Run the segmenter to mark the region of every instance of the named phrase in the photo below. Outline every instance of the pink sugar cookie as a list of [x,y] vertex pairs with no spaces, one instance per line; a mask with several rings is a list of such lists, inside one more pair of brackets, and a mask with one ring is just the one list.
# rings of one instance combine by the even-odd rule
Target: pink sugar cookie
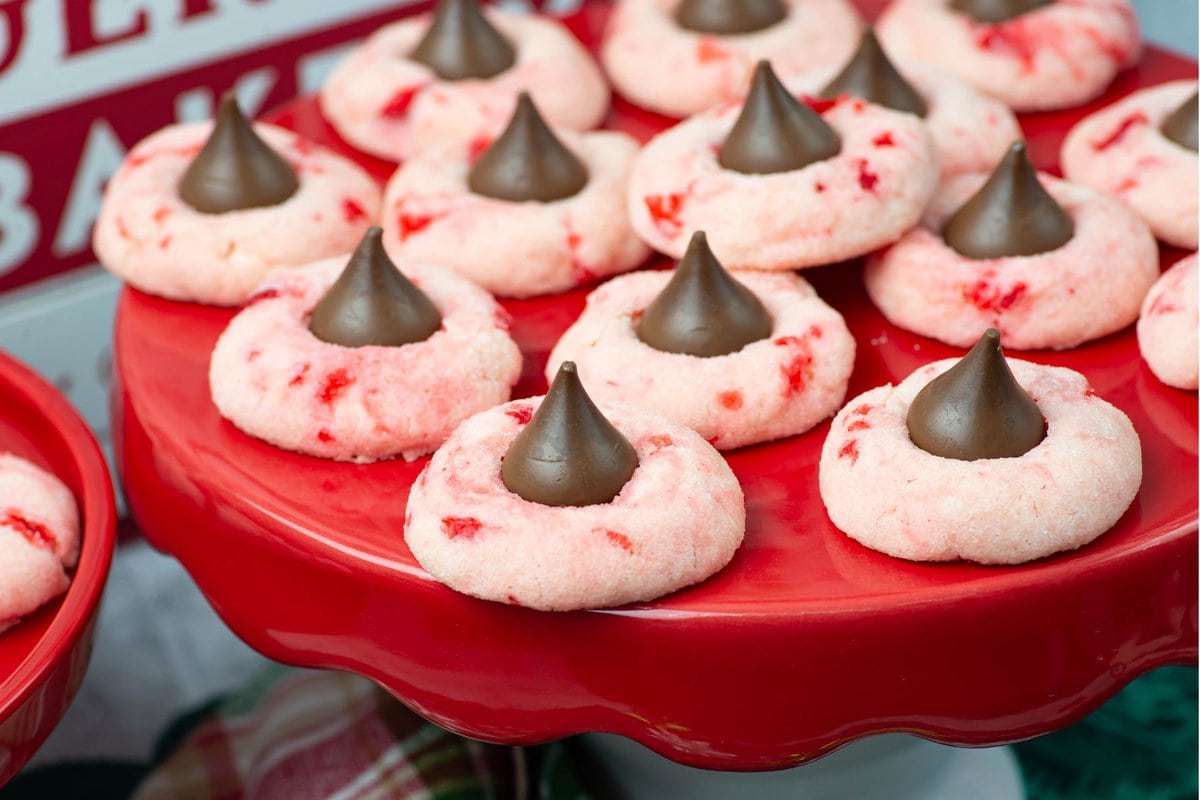
[[1141,54],[1141,41],[1134,12],[1129,0],[1060,0],[1000,23],[982,23],[950,8],[947,0],[893,0],[877,21],[877,34],[890,55],[898,61],[920,61],[955,74],[1019,112],[1066,108],[1079,105],[1101,94],[1120,70],[1137,62]]
[[543,398],[529,398],[487,410],[465,421],[435,454],[410,491],[404,539],[422,567],[451,588],[479,598],[544,610],[560,611],[613,606],[652,599],[705,579],[727,565],[742,540],[745,528],[744,497],[738,481],[722,457],[696,433],[668,419],[629,406],[601,404],[604,415],[634,447],[640,463],[620,493],[608,503],[586,506],[548,506],[526,500],[507,489],[500,476],[500,461]]
[[750,343],[738,351],[724,356],[703,357],[657,350],[639,340],[634,323],[672,277],[670,271],[651,271],[617,277],[590,294],[584,312],[564,334],[551,352],[545,374],[552,379],[562,361],[575,361],[581,377],[595,401],[616,403],[626,399],[687,426],[718,448],[724,450],[801,433],[835,413],[844,398],[854,359],[855,343],[839,313],[822,301],[807,282],[792,274],[741,272],[734,276],[757,296],[773,318],[771,338]]
[[165,298],[227,306],[242,304],[273,267],[294,266],[353,249],[379,213],[380,193],[374,181],[357,165],[286,130],[257,122],[253,130],[287,162],[297,174],[300,186],[292,196],[278,205],[212,214],[199,212],[181,199],[176,186],[212,131],[211,121],[170,126],[149,136],[133,148],[107,187],[93,235],[93,249],[105,267],[136,288]]
[[1174,246],[1190,249],[1197,248],[1200,189],[1197,177],[1199,161],[1196,153],[1166,138],[1160,130],[1162,124],[1197,88],[1197,81],[1174,81],[1136,92],[1081,120],[1070,132],[1063,143],[1061,158],[1064,174],[1070,180],[1116,196],[1147,222],[1156,237]]
[[562,291],[592,280],[633,269],[645,260],[650,251],[631,230],[626,207],[626,189],[631,166],[638,149],[635,141],[626,134],[606,131],[578,134],[560,130],[555,134],[588,169],[588,184],[577,194],[554,202],[513,202],[476,194],[466,185],[470,167],[488,145],[451,143],[405,163],[389,181],[385,193],[383,217],[384,243],[393,256],[453,268],[495,294],[511,297],[526,297]]
[[918,118],[851,98],[807,101],[842,138],[840,153],[797,170],[768,174],[745,174],[722,168],[717,158],[720,148],[742,109],[739,104],[722,105],[692,117],[653,138],[637,156],[629,183],[629,207],[634,231],[653,247],[678,259],[696,230],[706,231],[714,254],[729,269],[789,270],[834,262],[858,256],[896,240],[917,223],[938,182],[938,163],[932,137]]
[[819,461],[819,490],[834,525],[864,545],[896,557],[919,561],[967,560],[992,564],[1017,564],[1086,545],[1114,525],[1131,503],[1141,483],[1142,465],[1139,439],[1128,417],[1095,394],[1084,376],[1070,370],[1007,359],[1016,380],[1035,399],[1048,427],[1043,442],[1019,457],[965,461],[937,456],[918,448],[909,437],[906,418],[911,401],[930,380],[958,362],[952,358],[921,367],[898,385],[877,387],[851,400],[834,419]]
[[1141,301],[1158,274],[1157,246],[1145,224],[1115,199],[1039,172],[1039,181],[1075,222],[1074,236],[1059,249],[1037,255],[976,260],[958,254],[939,235],[945,222],[986,180],[988,175],[972,174],[950,179],[943,185],[921,224],[889,248],[869,256],[863,279],[870,299],[891,322],[903,328],[956,346],[969,347],[991,326],[1000,330],[1007,349],[1068,348],[1123,328],[1136,319]]
[[11,454],[0,454],[0,630],[4,630],[66,590],[70,581],[67,571],[76,565],[79,552],[79,521],[76,503],[69,489],[55,476],[21,458]]
[[428,14],[405,19],[381,28],[335,67],[320,90],[319,99],[323,114],[346,140],[362,151],[393,160],[404,160],[447,141],[465,141],[499,132],[512,113],[519,92],[528,90],[550,124],[579,131],[598,127],[608,110],[610,93],[601,71],[576,38],[558,22],[543,16],[509,13],[490,6],[484,9],[485,17],[516,49],[516,64],[489,79],[442,80],[430,67],[407,57],[427,31],[431,18]]
[[347,264],[345,255],[300,268],[273,273],[217,340],[208,375],[213,400],[221,415],[245,433],[286,449],[330,459],[363,463],[399,455],[410,461],[435,449],[463,419],[478,411],[506,401],[520,374],[521,354],[508,333],[508,314],[483,290],[446,270],[405,263],[403,273],[428,296],[442,316],[442,328],[424,341],[393,347],[374,346],[344,347],[320,341],[308,329],[309,314]]
[[781,76],[824,64],[844,62],[856,49],[862,24],[853,6],[845,0],[784,0],[789,12],[783,20],[757,32],[734,35],[717,35],[684,29],[676,23],[673,16],[680,0],[624,0],[614,5],[601,45],[601,60],[619,93],[639,106],[674,117],[689,116],[717,104],[737,100],[744,92],[756,62],[767,59]]
[[1198,388],[1198,338],[1200,331],[1198,320],[1198,256],[1194,253],[1175,264],[1162,275],[1151,288],[1142,305],[1136,329],[1140,352],[1155,376],[1168,385],[1183,389],[1194,390]]
[[[925,101],[928,111],[922,120],[929,130],[937,149],[942,176],[946,177],[960,173],[990,170],[1003,156],[1012,142],[1024,138],[1014,114],[1004,103],[985,94],[950,73],[915,62],[895,63],[897,70]],[[820,93],[840,71],[840,67],[825,67],[785,78],[783,82],[792,93],[798,96],[814,96]]]

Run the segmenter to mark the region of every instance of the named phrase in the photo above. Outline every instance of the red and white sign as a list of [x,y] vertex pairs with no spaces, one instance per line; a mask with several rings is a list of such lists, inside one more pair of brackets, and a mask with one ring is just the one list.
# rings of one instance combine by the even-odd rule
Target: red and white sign
[[13,0],[0,0],[0,291],[93,262],[89,237],[105,184],[132,145],[151,132],[173,122],[208,118],[219,93],[235,87],[244,110],[253,115],[302,93],[311,92],[348,45],[388,21],[425,8],[429,3],[409,0]]

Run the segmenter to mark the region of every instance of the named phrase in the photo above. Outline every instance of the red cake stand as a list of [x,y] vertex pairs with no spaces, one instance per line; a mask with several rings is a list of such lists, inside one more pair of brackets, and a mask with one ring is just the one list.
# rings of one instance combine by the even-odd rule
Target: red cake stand
[[74,493],[82,519],[81,556],[70,587],[63,597],[53,601],[0,636],[0,786],[13,777],[32,756],[60,720],[80,686],[91,655],[94,625],[115,542],[115,510],[110,479],[103,457],[89,429],[69,403],[54,387],[12,358],[0,353],[0,452],[12,452],[59,476]]
[[[496,742],[535,743],[583,732],[621,733],[682,764],[729,770],[767,770],[799,764],[868,734],[901,731],[960,746],[1005,743],[1041,734],[1078,720],[1139,674],[1156,666],[1194,661],[1197,647],[1197,396],[1158,384],[1139,357],[1132,329],[1064,353],[1033,352],[1022,357],[1085,372],[1099,394],[1129,414],[1142,440],[1145,478],[1134,504],[1113,529],[1083,550],[1016,567],[908,563],[865,549],[832,527],[818,495],[816,466],[827,423],[801,436],[727,454],[745,490],[749,518],[745,543],[727,569],[703,583],[654,602],[603,611],[550,614],[470,599],[439,585],[418,566],[401,538],[407,491],[425,461],[347,465],[285,452],[242,434],[219,416],[208,395],[208,356],[233,311],[163,300],[127,288],[120,300],[115,331],[114,431],[122,475],[133,514],[150,541],[182,562],[227,624],[256,650],[290,664],[347,669],[374,679],[423,716],[467,736]],[[807,271],[822,296],[844,314],[860,348],[849,394],[901,379],[919,365],[963,352],[889,326],[865,297],[858,264]],[[583,307],[585,289],[548,298],[506,303],[527,361],[517,396],[543,392],[542,368],[552,343]],[[1059,142],[1073,120],[1135,88],[1195,73],[1195,64],[1153,50],[1099,102],[1074,112],[1031,116],[1025,120],[1032,153],[1043,167],[1054,168]],[[272,119],[355,157],[384,177],[391,166],[353,153],[326,125],[311,98],[287,106]],[[663,126],[663,120],[617,102],[611,125],[644,137]],[[591,4],[569,22],[585,42],[595,41],[607,7]]]

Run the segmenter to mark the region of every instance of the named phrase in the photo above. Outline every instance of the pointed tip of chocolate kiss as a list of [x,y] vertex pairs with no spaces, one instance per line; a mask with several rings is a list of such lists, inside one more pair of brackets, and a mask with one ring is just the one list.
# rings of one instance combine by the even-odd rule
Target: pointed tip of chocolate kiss
[[276,205],[289,199],[300,185],[292,167],[260,137],[240,110],[232,91],[222,96],[209,137],[180,180],[178,190],[180,198],[191,207],[203,213],[216,214],[238,210]]
[[769,174],[799,169],[812,163],[837,155],[841,148],[841,137],[817,114],[790,94],[777,77],[767,61],[763,60],[757,65],[741,112],[721,147],[718,160],[722,167],[745,174]]
[[218,123],[240,123],[249,124],[249,121],[242,112],[235,91],[227,90],[218,98],[217,105],[214,115],[214,120]]
[[927,105],[919,93],[901,76],[880,45],[871,26],[866,26],[857,50],[841,71],[821,92],[821,97],[834,98],[842,94],[848,94],[896,110],[914,114],[923,118],[927,112]]
[[691,31],[721,35],[744,34],[766,29],[787,17],[788,10],[783,0],[683,0],[675,10],[675,20],[680,27]]
[[471,191],[480,195],[515,202],[533,201],[550,202],[575,195],[587,185],[589,175],[586,167],[555,135],[544,120],[527,92],[521,92],[511,117],[503,132],[479,157],[468,174],[468,185]]
[[910,438],[918,447],[934,455],[959,460],[972,460],[1017,457],[1031,450],[1046,436],[1046,422],[1036,403],[1015,379],[1002,353],[998,331],[990,328],[959,362],[927,384],[912,400],[906,419]]
[[478,0],[439,0],[434,10],[431,25],[417,45],[409,54],[410,58],[429,67],[442,79],[452,81],[467,79],[481,79],[491,77],[511,67],[516,62],[516,53],[512,44],[490,23],[482,12]]
[[442,316],[427,296],[397,269],[383,248],[380,228],[376,226],[369,229],[349,259],[341,274],[313,309],[309,327],[314,336],[324,342],[347,347],[376,346],[396,346],[423,341],[439,329]]
[[980,189],[959,208],[943,227],[942,234],[946,244],[960,254],[973,259],[986,259],[1034,255],[1055,250],[1068,242],[1074,234],[1074,221],[1040,183],[1036,170],[1028,158],[1024,142],[1016,142],[1009,150]]
[[587,395],[573,362],[564,362],[536,412],[510,445],[501,465],[501,479],[508,489],[528,501],[551,506],[583,506],[607,503],[619,494],[638,466],[638,457],[632,445],[603,415]]
[[642,342],[660,351],[704,357],[720,356],[736,352],[748,344],[769,337],[773,328],[772,317],[755,294],[729,274],[714,256],[703,232],[696,232],[670,280],[646,309],[635,331]]
[[1042,7],[1052,4],[1056,0],[951,0],[950,7],[954,10],[964,14],[979,22],[991,24],[1005,22]]
[[1162,125],[1161,131],[1166,138],[1183,147],[1194,151],[1198,150],[1198,93],[1194,91],[1190,97],[1168,116]]

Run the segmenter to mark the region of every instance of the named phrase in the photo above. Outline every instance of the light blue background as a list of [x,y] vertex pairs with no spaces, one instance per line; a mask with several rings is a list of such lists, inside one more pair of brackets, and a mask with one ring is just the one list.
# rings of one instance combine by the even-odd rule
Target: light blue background
[[1198,11],[1200,3],[1196,0],[1133,0],[1145,40],[1195,57],[1197,53]]

